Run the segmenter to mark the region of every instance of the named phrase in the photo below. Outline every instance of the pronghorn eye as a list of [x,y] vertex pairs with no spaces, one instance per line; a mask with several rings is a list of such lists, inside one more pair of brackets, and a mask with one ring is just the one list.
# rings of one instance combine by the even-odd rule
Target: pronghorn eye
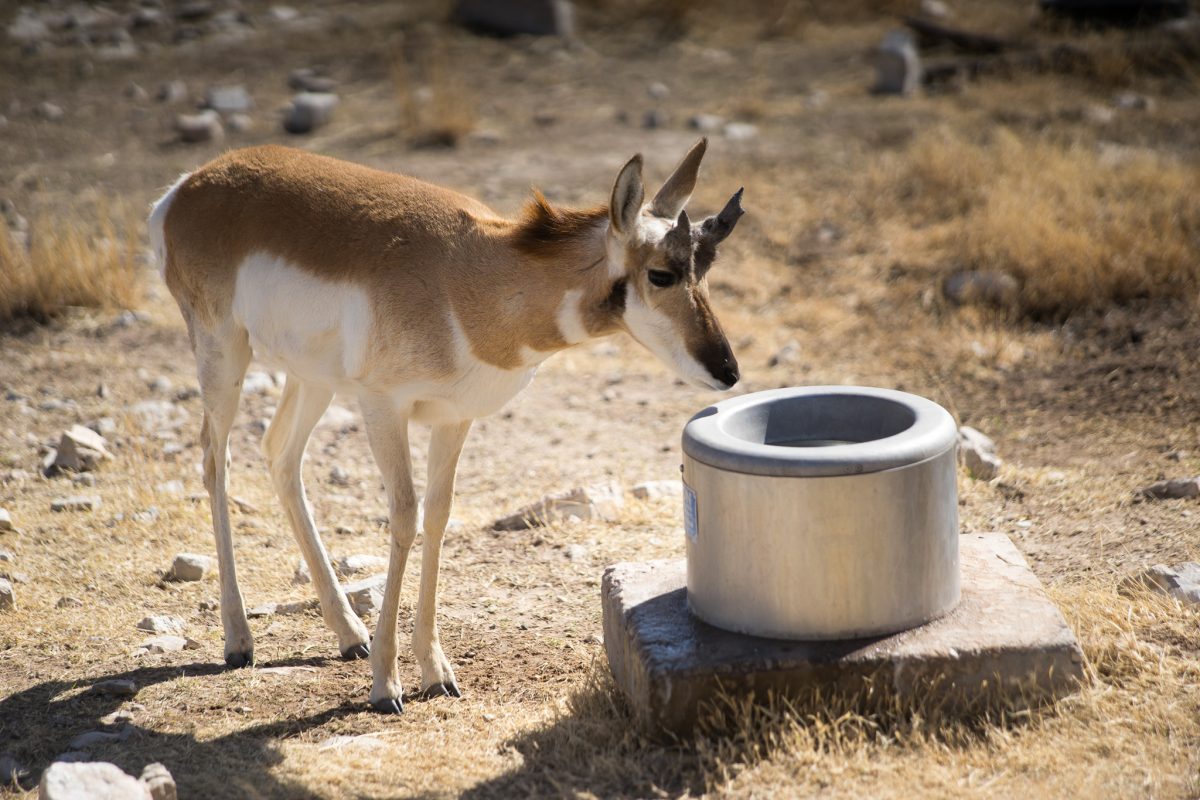
[[650,283],[655,286],[661,288],[665,288],[673,285],[678,281],[677,276],[673,272],[662,270],[650,270],[648,276]]

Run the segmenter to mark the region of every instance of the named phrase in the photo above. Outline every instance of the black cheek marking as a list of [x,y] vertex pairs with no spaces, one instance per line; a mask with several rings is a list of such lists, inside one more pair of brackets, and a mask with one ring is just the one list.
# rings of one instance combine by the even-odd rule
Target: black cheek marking
[[607,311],[615,315],[619,316],[623,314],[626,305],[627,283],[627,279],[621,279],[615,282],[609,294],[603,303],[603,308]]

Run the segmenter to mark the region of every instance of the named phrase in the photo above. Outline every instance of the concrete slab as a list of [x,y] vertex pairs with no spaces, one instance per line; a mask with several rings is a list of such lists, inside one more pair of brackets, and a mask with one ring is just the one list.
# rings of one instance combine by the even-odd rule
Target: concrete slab
[[812,690],[852,693],[869,689],[905,698],[933,692],[938,702],[967,710],[1001,699],[1018,703],[1033,702],[1072,691],[1084,677],[1082,653],[1073,633],[1015,546],[1002,534],[966,534],[961,537],[962,602],[949,614],[924,626],[888,636],[835,642],[797,642],[751,637],[714,628],[694,618],[686,608],[686,563],[683,559],[617,564],[605,570],[602,591],[605,644],[611,669],[643,725],[682,734],[694,728],[700,707],[723,691],[734,694],[801,696]]

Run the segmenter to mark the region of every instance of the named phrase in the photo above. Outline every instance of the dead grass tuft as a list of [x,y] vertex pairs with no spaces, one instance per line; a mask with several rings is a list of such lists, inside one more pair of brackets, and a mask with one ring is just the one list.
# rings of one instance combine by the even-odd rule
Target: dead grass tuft
[[884,156],[871,179],[872,194],[888,206],[876,206],[876,214],[894,214],[894,206],[901,206],[909,220],[924,224],[952,222],[946,254],[949,266],[1009,271],[1023,283],[1022,306],[1030,315],[1057,317],[1075,311],[1146,297],[1189,298],[1200,283],[1200,262],[1194,256],[1200,241],[1200,198],[1193,189],[1200,181],[1200,167],[1130,148],[1096,148],[1080,143],[1062,144],[1001,129],[984,142],[970,141],[943,130],[918,138],[902,156]]
[[23,317],[44,321],[72,306],[130,308],[139,304],[141,292],[139,257],[141,219],[127,208],[113,209],[102,205],[93,219],[41,216],[30,225],[28,245],[15,239],[6,226],[0,223],[0,324]]
[[409,52],[400,54],[393,63],[392,76],[399,108],[402,133],[414,147],[454,147],[475,128],[478,120],[476,104],[468,86],[464,72],[451,56],[441,36],[416,36]]

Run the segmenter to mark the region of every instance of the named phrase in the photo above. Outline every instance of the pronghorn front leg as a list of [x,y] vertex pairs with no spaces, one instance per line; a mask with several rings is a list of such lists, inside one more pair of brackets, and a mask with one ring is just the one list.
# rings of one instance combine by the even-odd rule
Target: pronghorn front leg
[[381,712],[398,714],[403,711],[402,690],[397,667],[397,631],[400,591],[408,555],[416,533],[417,507],[413,484],[407,428],[409,415],[396,409],[389,399],[362,395],[360,400],[370,447],[382,474],[388,496],[391,537],[390,559],[382,606],[369,656],[373,675],[373,683],[369,698],[372,707]]
[[445,657],[440,643],[436,620],[438,573],[442,541],[452,502],[455,476],[459,456],[471,424],[469,420],[458,424],[439,425],[433,428],[428,459],[428,487],[424,502],[421,582],[413,638],[413,648],[422,672],[422,691],[433,694],[460,696],[451,664]]

